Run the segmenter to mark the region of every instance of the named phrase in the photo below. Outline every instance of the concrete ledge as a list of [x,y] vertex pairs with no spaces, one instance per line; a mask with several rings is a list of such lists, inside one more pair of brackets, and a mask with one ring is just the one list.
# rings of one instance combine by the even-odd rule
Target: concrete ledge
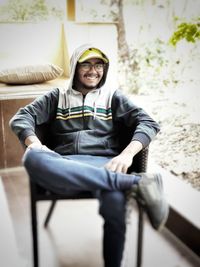
[[12,100],[21,99],[34,98],[42,95],[46,93],[54,88],[61,87],[65,87],[69,79],[62,77],[47,82],[35,84],[23,85],[10,85],[2,83],[0,83],[0,101],[5,100]]
[[200,232],[199,228],[196,227],[181,214],[172,208],[170,208],[170,214],[168,220],[166,224],[166,228],[171,232],[181,241],[199,257],[200,257]]

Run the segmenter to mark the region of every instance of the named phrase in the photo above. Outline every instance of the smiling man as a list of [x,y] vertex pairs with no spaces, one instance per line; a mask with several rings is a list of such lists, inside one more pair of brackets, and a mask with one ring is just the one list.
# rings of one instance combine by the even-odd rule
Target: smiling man
[[[145,206],[151,225],[158,231],[166,221],[168,214],[168,206],[163,193],[162,177],[158,174],[137,173],[127,174],[127,170],[131,166],[134,156],[142,149],[148,146],[159,130],[158,124],[143,110],[130,101],[120,90],[112,89],[105,84],[109,65],[108,57],[100,50],[90,45],[83,45],[75,50],[71,58],[71,72],[69,86],[65,89],[58,88],[54,89],[18,111],[16,115],[10,120],[10,125],[20,140],[27,148],[23,158],[23,162],[30,178],[40,185],[54,192],[71,195],[84,191],[91,191],[100,201],[100,213],[104,220],[103,254],[105,267],[120,267],[123,254],[126,226],[125,220],[126,208],[126,191],[132,192],[134,197],[141,201]],[[46,123],[50,126],[49,134],[53,142],[52,151],[41,143],[35,132],[36,126]],[[120,141],[119,128],[124,126],[130,129],[132,136],[130,143],[121,152]]]
[[100,87],[100,81],[101,81],[104,74],[104,69],[106,69],[106,63],[108,63],[108,60],[104,57],[103,57],[101,52],[95,48],[91,48],[90,50],[85,51],[78,61],[77,69],[77,73],[75,74],[74,85],[75,88],[85,94],[90,90],[93,89]]

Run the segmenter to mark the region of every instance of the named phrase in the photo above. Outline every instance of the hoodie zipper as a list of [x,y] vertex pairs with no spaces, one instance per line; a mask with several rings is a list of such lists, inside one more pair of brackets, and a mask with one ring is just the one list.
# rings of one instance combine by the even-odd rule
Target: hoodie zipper
[[83,130],[87,129],[86,128],[86,123],[84,113],[84,107],[86,95],[83,95],[82,107],[82,111],[83,125]]
[[[75,154],[79,154],[79,140],[81,132],[79,131],[78,131],[76,136],[75,145]],[[86,95],[83,95],[82,106],[82,112],[83,126],[83,130],[87,129],[86,128],[86,123],[84,115],[84,107],[85,99]]]

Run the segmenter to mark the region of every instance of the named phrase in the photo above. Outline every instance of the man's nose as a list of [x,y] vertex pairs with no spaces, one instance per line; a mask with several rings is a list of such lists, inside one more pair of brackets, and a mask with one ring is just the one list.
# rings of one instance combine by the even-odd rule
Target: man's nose
[[97,72],[95,66],[96,65],[91,64],[90,67],[89,71],[93,71]]

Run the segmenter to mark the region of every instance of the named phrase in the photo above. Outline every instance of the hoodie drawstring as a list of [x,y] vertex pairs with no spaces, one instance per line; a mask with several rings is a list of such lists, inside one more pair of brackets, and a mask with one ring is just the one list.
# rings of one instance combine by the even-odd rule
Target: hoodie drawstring
[[71,94],[72,96],[71,88],[69,88],[68,92],[69,90],[68,99],[68,113],[70,117],[71,114],[71,97],[72,99]]
[[96,118],[97,110],[96,104],[99,97],[101,93],[101,89],[99,89],[98,92],[98,94],[95,100],[93,106],[94,104],[94,109],[93,120],[97,119]]

